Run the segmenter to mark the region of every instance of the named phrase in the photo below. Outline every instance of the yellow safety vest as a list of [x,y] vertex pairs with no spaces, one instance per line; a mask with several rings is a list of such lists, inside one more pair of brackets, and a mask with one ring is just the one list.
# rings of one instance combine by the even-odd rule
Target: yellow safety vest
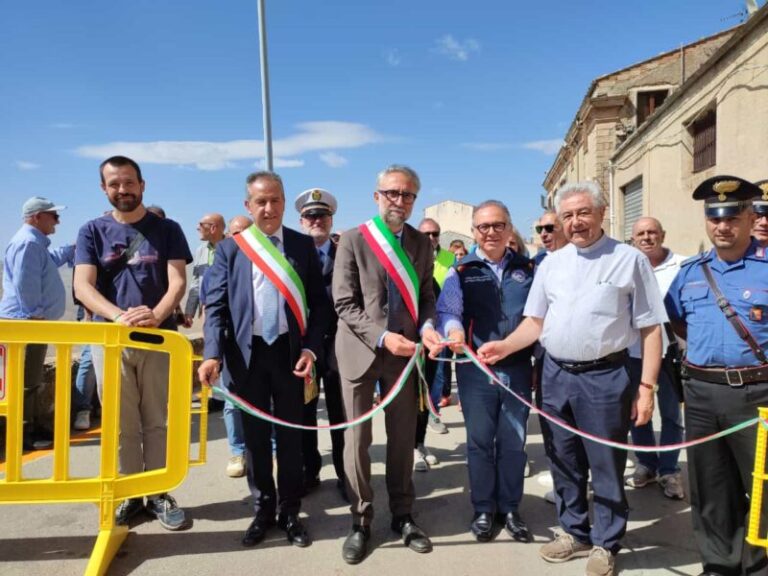
[[448,270],[453,266],[455,259],[455,255],[450,251],[440,248],[435,258],[434,266],[433,277],[441,289],[442,289]]

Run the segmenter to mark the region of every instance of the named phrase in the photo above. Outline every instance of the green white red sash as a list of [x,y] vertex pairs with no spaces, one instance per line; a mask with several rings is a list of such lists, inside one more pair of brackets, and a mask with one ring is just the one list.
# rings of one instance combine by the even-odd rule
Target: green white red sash
[[249,259],[275,286],[284,298],[299,324],[300,332],[302,336],[306,333],[308,310],[305,290],[299,275],[285,257],[255,225],[251,225],[249,228],[232,236],[238,246]]
[[376,217],[360,225],[359,229],[367,243],[389,275],[399,291],[407,308],[416,324],[418,324],[419,279],[413,266],[398,240],[384,223],[380,216]]

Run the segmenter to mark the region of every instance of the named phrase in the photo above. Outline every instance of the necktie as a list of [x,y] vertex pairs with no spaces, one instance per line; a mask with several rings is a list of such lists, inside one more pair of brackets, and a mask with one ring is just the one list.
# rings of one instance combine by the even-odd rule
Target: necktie
[[[279,293],[276,287],[269,279],[265,278],[265,282],[261,292],[262,337],[265,342],[270,345],[277,339],[279,328]],[[274,236],[267,236],[276,248],[278,244],[278,238]]]
[[317,251],[318,256],[320,264],[321,270],[322,272],[325,268],[326,256],[323,250],[318,248]]

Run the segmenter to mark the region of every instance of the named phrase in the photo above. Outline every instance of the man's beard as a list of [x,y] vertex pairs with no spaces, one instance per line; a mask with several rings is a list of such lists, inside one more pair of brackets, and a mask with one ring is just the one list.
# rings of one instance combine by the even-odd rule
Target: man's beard
[[387,210],[384,215],[383,219],[385,223],[397,227],[402,226],[406,220],[406,215],[393,211]]
[[133,212],[142,202],[142,195],[122,195],[113,199],[111,196],[109,199],[110,203],[120,212]]

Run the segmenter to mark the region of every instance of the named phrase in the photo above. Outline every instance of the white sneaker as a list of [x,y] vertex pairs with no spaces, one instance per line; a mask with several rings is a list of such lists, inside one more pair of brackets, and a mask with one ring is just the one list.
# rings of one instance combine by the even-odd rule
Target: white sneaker
[[420,452],[423,456],[426,461],[430,466],[430,467],[439,464],[439,460],[424,444],[420,444],[416,450]]
[[414,449],[414,470],[420,472],[428,472],[430,468],[425,456],[419,449]]
[[77,412],[73,427],[75,430],[82,431],[87,431],[90,427],[90,411],[85,410]]
[[447,427],[441,420],[439,417],[435,417],[430,414],[429,418],[428,423],[429,428],[434,432],[438,434],[447,434],[449,431]]
[[551,472],[547,472],[543,473],[538,476],[537,481],[541,486],[548,487],[552,488],[554,484],[553,479]]
[[237,478],[245,476],[245,460],[244,456],[240,455],[236,455],[231,457],[228,462],[226,468],[226,475],[232,478]]

